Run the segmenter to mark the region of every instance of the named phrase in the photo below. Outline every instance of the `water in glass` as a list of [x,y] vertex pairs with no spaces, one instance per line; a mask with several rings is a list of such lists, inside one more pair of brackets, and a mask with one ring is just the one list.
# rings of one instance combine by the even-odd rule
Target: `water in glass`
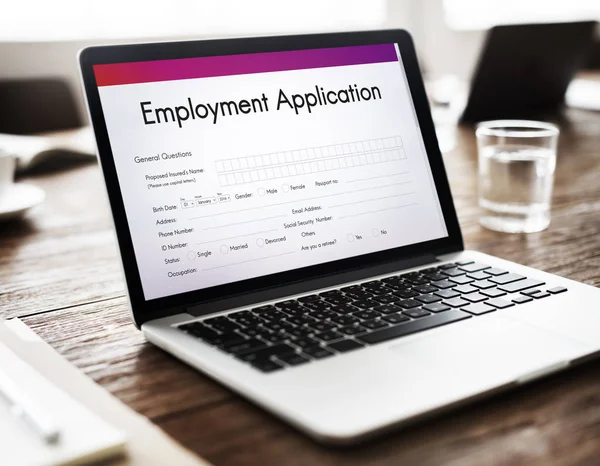
[[553,149],[524,145],[509,145],[503,144],[484,147],[479,159],[479,200],[482,211],[481,224],[491,229],[509,232],[536,232],[547,228],[550,222],[550,205],[556,160]]

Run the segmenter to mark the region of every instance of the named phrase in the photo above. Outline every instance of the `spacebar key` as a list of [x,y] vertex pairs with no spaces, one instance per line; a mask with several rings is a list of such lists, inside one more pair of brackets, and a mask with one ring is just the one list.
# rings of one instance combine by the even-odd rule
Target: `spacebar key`
[[466,319],[471,317],[471,315],[459,310],[451,310],[446,312],[423,318],[410,322],[390,327],[364,335],[355,338],[369,344],[374,344],[397,338],[425,330]]

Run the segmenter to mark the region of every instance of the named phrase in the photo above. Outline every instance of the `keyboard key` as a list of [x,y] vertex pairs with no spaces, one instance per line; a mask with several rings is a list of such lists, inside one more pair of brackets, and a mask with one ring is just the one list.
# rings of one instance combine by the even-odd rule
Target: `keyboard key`
[[400,307],[393,305],[382,305],[384,306],[379,306],[373,309],[373,310],[381,313],[382,314],[391,314],[399,312],[402,310]]
[[462,311],[463,310],[470,313],[475,315],[479,315],[491,312],[496,310],[496,308],[485,303],[481,302],[479,303],[474,303],[467,306],[462,307]]
[[[320,301],[320,299],[319,295],[313,294],[311,295],[305,296],[298,298],[298,301],[301,302]],[[323,295],[324,293],[320,294]]]
[[379,305],[379,303],[371,299],[365,299],[363,300],[353,301],[352,305],[361,309],[370,309]]
[[241,329],[237,331],[248,337],[255,337],[261,333],[261,330],[257,327],[259,326],[249,326],[251,327],[246,327]]
[[445,275],[452,277],[456,277],[462,275],[466,274],[465,273],[464,271],[458,268],[448,268],[450,269],[445,269],[441,272]]
[[277,322],[265,322],[257,328],[272,332],[277,332],[283,329],[283,327],[281,323]]
[[506,295],[506,293],[496,288],[489,288],[491,289],[481,290],[480,292],[485,295],[493,298],[501,296]]
[[319,311],[325,310],[329,309],[332,305],[324,301],[311,301],[303,303],[303,306],[309,309]]
[[489,278],[489,281],[493,282],[497,284],[504,284],[511,283],[516,281],[525,279],[526,277],[518,274],[512,273],[507,273],[509,274],[505,274],[498,276]]
[[415,291],[411,290],[406,290],[402,291],[394,292],[393,294],[398,297],[402,299],[407,299],[412,298],[419,295],[419,293]]
[[539,299],[547,297],[551,295],[551,294],[545,291],[544,292],[535,294],[533,297],[536,299]]
[[327,331],[325,332],[319,333],[314,336],[316,338],[323,341],[333,341],[345,337],[341,334],[335,331]]
[[332,348],[337,351],[342,353],[350,351],[364,347],[364,345],[353,340],[344,340],[327,345],[328,348]]
[[362,287],[359,285],[350,285],[352,286],[343,287],[339,290],[345,293],[349,292],[360,291],[362,290]]
[[287,339],[287,338],[285,334],[277,333],[264,333],[260,335],[260,338],[270,343],[279,343]]
[[403,283],[403,281],[400,277],[396,276],[391,276],[393,277],[388,277],[381,280],[381,281],[387,285],[390,284],[399,284]]
[[264,306],[257,307],[252,309],[252,312],[259,313],[267,312],[270,311],[274,311],[276,310],[275,306],[271,305],[262,305]]
[[294,325],[301,326],[314,322],[315,320],[307,315],[300,315],[302,316],[294,317],[290,317],[286,318],[286,322],[288,322]]
[[333,355],[334,354],[323,347],[319,346],[315,346],[311,347],[303,348],[303,353],[315,359],[322,359]]
[[494,268],[485,269],[485,273],[495,276],[502,275],[508,273],[507,271],[499,268],[496,268],[492,267]]
[[542,293],[542,290],[540,289],[535,289],[531,290],[523,291],[521,294],[529,296],[534,297],[535,294]]
[[459,266],[460,269],[466,272],[475,272],[486,269],[490,268],[490,266],[484,264],[478,263],[470,263],[472,264],[462,265],[464,266]]
[[270,312],[265,312],[261,314],[260,313],[260,318],[264,320],[271,321],[280,321],[288,317],[287,314],[286,314],[281,311],[274,308],[275,309]]
[[497,308],[502,309],[513,306],[515,304],[503,298],[495,298],[487,301],[486,304],[491,305]]
[[455,263],[448,263],[446,264],[445,264],[438,266],[438,269],[443,270],[448,269],[455,268],[457,264]]
[[558,286],[547,290],[548,292],[552,294],[556,294],[561,293],[567,291],[567,288],[562,286]]
[[333,305],[344,305],[349,303],[352,302],[352,299],[348,297],[342,296],[340,297],[330,297],[324,298],[327,302]]
[[494,288],[496,285],[492,282],[488,280],[482,280],[471,283],[473,284],[471,285],[480,289],[485,289]]
[[366,332],[367,330],[359,326],[348,326],[338,329],[338,331],[346,335],[354,335]]
[[418,318],[430,315],[431,313],[423,309],[419,308],[418,309],[414,309],[403,311],[403,314],[413,318]]
[[458,285],[464,285],[470,283],[474,281],[475,280],[464,275],[461,276],[451,277],[450,280]]
[[[455,291],[454,289],[444,289],[442,290],[436,291],[434,294],[443,298],[446,299],[454,298],[455,297],[460,296],[460,293]],[[476,291],[476,289],[473,290]]]
[[372,310],[362,310],[364,311],[359,311],[354,313],[353,316],[363,320],[367,320],[374,319],[380,316],[381,315],[377,312]]
[[295,366],[303,364],[308,362],[310,361],[306,358],[298,354],[292,353],[288,354],[286,354],[278,356],[277,359],[282,361],[287,364],[291,366]]
[[444,280],[448,279],[446,278],[448,277],[439,272],[434,272],[436,273],[429,273],[425,275],[425,277],[432,281]]
[[390,294],[393,290],[388,287],[384,286],[382,286],[377,288],[373,287],[367,288],[367,290],[375,296]]
[[452,307],[459,307],[464,306],[470,304],[469,302],[461,298],[456,298],[449,299],[444,301],[444,305],[445,304]]
[[463,265],[471,264],[475,261],[469,260],[461,260],[456,262],[456,265],[460,266]]
[[456,283],[454,283],[446,279],[447,280],[433,281],[431,284],[436,287],[442,289],[446,289],[451,288],[456,286]]
[[478,293],[471,293],[463,296],[464,299],[471,302],[475,303],[476,302],[480,302],[489,299],[488,297],[482,294],[477,292]]
[[394,296],[390,294],[391,295],[387,295],[375,296],[373,299],[379,303],[382,304],[391,304],[397,301],[398,301],[398,297]]
[[285,330],[285,334],[291,337],[296,338],[306,337],[313,332],[311,329],[304,327],[298,327],[291,329],[287,329]]
[[471,285],[460,285],[452,289],[460,293],[465,294],[471,293],[479,291],[479,289],[474,287]]
[[336,306],[332,308],[336,313],[345,315],[353,313],[359,310],[360,309],[351,305],[343,305],[341,306]]
[[319,345],[319,342],[311,337],[299,337],[301,338],[296,338],[290,341],[290,344],[297,346],[300,348],[310,347],[314,346]]
[[240,319],[250,319],[255,318],[254,314],[252,314],[252,312],[245,310],[246,311],[241,311],[229,314],[228,317],[233,320],[236,321]]
[[251,362],[252,366],[261,371],[266,373],[270,373],[282,369],[283,367],[282,365],[276,362],[272,361],[268,359],[262,359],[256,360]]
[[228,322],[222,321],[224,322],[220,322],[211,324],[211,328],[220,332],[225,333],[229,333],[241,328],[241,326],[237,324],[232,321],[226,321]]
[[416,308],[414,307],[419,307],[423,304],[419,302],[414,300],[408,299],[407,300],[403,300],[396,303],[399,306],[405,309]]
[[299,302],[295,300],[286,300],[276,303],[275,302],[275,307],[279,308],[280,309],[303,309],[303,308]]
[[346,292],[346,296],[352,299],[358,300],[372,298],[373,294],[361,289],[358,291],[352,291]]
[[297,308],[281,308],[282,312],[283,312],[289,316],[295,317],[304,315],[305,314],[309,311],[307,308],[299,307]]
[[351,316],[341,315],[342,316],[338,316],[331,318],[331,322],[338,325],[343,326],[352,325],[359,322],[359,319],[356,318]]
[[417,298],[414,299],[426,304],[437,302],[442,300],[443,299],[438,296],[430,294],[426,294],[428,295],[424,295],[416,297]]
[[323,322],[315,321],[317,322],[312,322],[307,325],[313,329],[322,332],[324,332],[335,329],[335,325],[331,324],[332,323]]
[[318,320],[324,320],[332,318],[337,316],[339,315],[335,312],[331,310],[327,310],[323,311],[313,311],[309,313],[310,317],[311,317]]
[[259,349],[268,346],[264,342],[259,340],[255,338],[245,339],[243,341],[239,341],[237,344],[231,343],[225,347],[223,347],[224,350],[231,353],[239,353],[246,352]]
[[384,321],[380,320],[367,320],[369,321],[362,322],[361,325],[362,326],[367,329],[372,330],[388,326],[388,323]]
[[425,309],[425,310],[436,313],[445,311],[451,309],[450,306],[448,306],[442,303],[431,303],[433,304],[428,304],[422,307]]
[[414,321],[403,323],[364,335],[357,337],[357,339],[369,344],[375,344],[387,341],[414,333],[466,319],[472,317],[468,314],[458,310],[452,310],[430,316]]
[[[516,282],[510,283],[503,285],[497,287],[501,290],[509,293],[518,292],[530,288],[536,287],[544,284],[544,282],[539,280],[533,279],[527,279],[523,280],[520,280]],[[497,278],[501,278],[501,276]]]
[[430,283],[428,282],[430,281],[426,278],[422,277],[409,277],[411,278],[406,278],[405,281],[414,285],[422,285]]
[[244,361],[249,362],[268,359],[272,356],[278,356],[284,354],[291,353],[295,353],[295,348],[287,344],[284,343],[270,346],[260,349],[247,352],[239,353],[235,356],[239,359]]
[[386,287],[392,290],[399,291],[406,290],[410,288],[410,284],[402,283],[396,284],[386,283]]
[[420,293],[425,294],[432,293],[438,290],[438,288],[430,285],[423,285],[414,287],[412,289]]
[[533,298],[526,296],[519,296],[512,298],[512,300],[515,303],[520,304],[528,302],[533,301]]
[[392,314],[382,317],[382,321],[383,320],[392,324],[395,324],[408,321],[411,320],[406,316],[402,314]]
[[[339,290],[328,290],[330,291],[323,292],[318,295],[322,297],[324,298],[343,297],[343,293]],[[316,295],[311,295],[314,296]]]
[[468,277],[478,280],[482,280],[487,279],[490,275],[487,274],[486,271],[477,271],[479,272],[475,272],[467,274]]

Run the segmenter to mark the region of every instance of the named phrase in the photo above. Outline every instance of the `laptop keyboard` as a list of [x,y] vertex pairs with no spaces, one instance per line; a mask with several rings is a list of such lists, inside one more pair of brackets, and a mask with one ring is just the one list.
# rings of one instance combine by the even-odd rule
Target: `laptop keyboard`
[[542,281],[472,261],[460,261],[375,280],[240,311],[183,324],[179,329],[223,351],[263,372],[272,372],[326,358],[430,329],[568,291],[565,287],[549,287]]

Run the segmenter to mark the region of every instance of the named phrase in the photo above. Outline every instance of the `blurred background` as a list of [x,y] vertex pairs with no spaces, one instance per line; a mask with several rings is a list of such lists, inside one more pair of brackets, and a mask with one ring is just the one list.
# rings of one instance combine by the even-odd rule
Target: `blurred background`
[[[426,76],[443,103],[446,94],[455,95],[459,86],[465,86],[473,71],[487,31],[492,26],[504,24],[559,22],[600,19],[600,2],[596,0],[297,0],[283,2],[276,0],[171,0],[167,2],[149,2],[145,0],[104,0],[100,2],[69,0],[40,1],[23,0],[16,2],[3,2],[0,8],[0,98],[5,102],[0,107],[0,133],[27,133],[58,129],[86,122],[86,115],[79,83],[76,55],[81,48],[93,44],[259,35],[388,28],[405,28],[413,34]],[[15,80],[43,78],[57,78],[51,93],[57,98],[42,99],[40,108],[29,107],[31,121],[10,128],[2,114],[12,113],[7,95],[11,96],[15,107],[33,90],[15,91]],[[590,54],[583,67],[599,67],[600,55],[597,42],[596,51]],[[61,102],[59,119],[50,110],[57,111],[57,101]],[[70,94],[73,99],[55,95],[62,92]],[[13,87],[6,88],[7,79]]]

